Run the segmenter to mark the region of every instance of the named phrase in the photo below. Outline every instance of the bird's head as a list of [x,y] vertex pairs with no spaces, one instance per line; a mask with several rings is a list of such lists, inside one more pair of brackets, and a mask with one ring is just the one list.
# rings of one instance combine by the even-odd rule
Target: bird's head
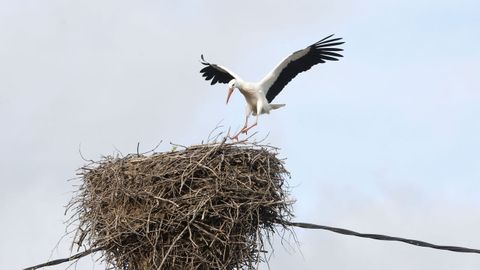
[[237,86],[236,85],[236,81],[237,80],[233,79],[228,83],[228,91],[226,103],[228,104],[228,102],[234,90]]

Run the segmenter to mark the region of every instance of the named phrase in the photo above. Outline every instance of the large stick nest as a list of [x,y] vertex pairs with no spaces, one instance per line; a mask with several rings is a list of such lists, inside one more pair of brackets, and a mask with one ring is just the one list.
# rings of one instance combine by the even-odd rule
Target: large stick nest
[[265,260],[265,244],[278,229],[286,229],[281,223],[292,218],[291,206],[285,181],[288,174],[274,147],[245,143],[223,143],[192,146],[181,150],[147,155],[133,154],[124,157],[110,156],[81,168],[82,182],[77,194],[70,204],[77,221],[77,232],[74,240],[77,245],[103,249],[102,258],[113,269],[132,270],[171,269],[255,269],[258,263]]

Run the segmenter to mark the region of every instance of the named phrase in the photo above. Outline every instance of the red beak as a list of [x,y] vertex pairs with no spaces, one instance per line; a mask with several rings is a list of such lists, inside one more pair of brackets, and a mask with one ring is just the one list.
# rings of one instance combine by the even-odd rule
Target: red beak
[[228,93],[227,97],[226,104],[228,104],[228,102],[234,90],[234,88],[228,88]]

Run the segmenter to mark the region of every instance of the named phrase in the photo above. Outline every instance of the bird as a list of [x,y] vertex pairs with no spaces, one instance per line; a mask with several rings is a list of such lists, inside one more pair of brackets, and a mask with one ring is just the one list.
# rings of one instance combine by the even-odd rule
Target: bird
[[[236,135],[230,138],[238,140],[238,136],[242,133],[246,133],[258,124],[259,115],[264,114],[268,114],[272,111],[285,106],[285,104],[273,104],[272,102],[288,83],[299,74],[308,70],[315,65],[321,63],[328,61],[337,61],[344,56],[339,53],[344,50],[338,46],[344,44],[342,38],[334,38],[332,34],[305,48],[294,52],[285,58],[261,80],[257,82],[251,82],[245,81],[239,76],[224,66],[210,63],[205,60],[202,53],[200,63],[205,66],[199,71],[207,82],[211,80],[211,86],[217,83],[228,84],[226,104],[228,104],[230,98],[235,89],[238,89],[245,98],[246,102],[245,115],[245,124]],[[251,114],[256,117],[255,123],[248,127],[248,121]]]

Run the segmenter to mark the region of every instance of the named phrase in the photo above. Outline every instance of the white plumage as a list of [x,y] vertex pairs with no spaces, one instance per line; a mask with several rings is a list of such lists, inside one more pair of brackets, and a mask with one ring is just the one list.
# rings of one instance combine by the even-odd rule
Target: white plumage
[[[340,38],[330,38],[334,35],[331,35],[301,50],[295,52],[284,59],[270,72],[259,82],[247,82],[242,79],[236,74],[223,66],[209,63],[205,61],[203,55],[201,56],[202,62],[205,67],[201,69],[202,76],[207,80],[211,80],[211,84],[220,83],[228,83],[227,104],[234,89],[238,89],[242,93],[246,100],[246,115],[244,127],[232,138],[238,139],[238,135],[242,133],[246,133],[258,123],[258,116],[261,114],[268,114],[272,110],[285,106],[285,104],[272,104],[271,102],[296,75],[300,73],[308,70],[313,66],[320,63],[324,63],[328,60],[332,61],[336,61],[343,56],[337,52],[343,51],[343,49],[335,47],[344,43]],[[256,116],[256,122],[248,127],[248,119],[251,114]]]

